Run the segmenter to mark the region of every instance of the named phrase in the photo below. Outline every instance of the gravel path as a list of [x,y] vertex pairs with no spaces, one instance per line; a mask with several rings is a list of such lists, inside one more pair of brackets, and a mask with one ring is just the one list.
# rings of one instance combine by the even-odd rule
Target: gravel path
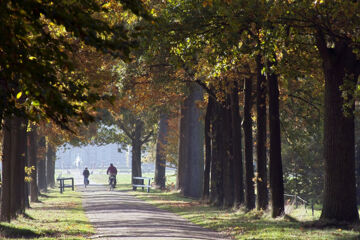
[[132,239],[143,240],[147,240],[151,239],[158,240],[177,240],[181,239],[192,240],[204,240],[227,239],[221,234],[208,229],[205,229],[186,220],[174,214],[157,208],[123,191],[108,191],[107,186],[101,185],[91,185],[86,188],[78,185],[77,189],[82,192],[84,208],[89,219],[96,229],[96,235],[92,236],[93,239],[124,239],[128,240]]

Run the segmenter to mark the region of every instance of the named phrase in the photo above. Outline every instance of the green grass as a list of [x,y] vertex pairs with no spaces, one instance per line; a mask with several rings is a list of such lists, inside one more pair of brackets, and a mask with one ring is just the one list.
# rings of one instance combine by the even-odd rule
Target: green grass
[[139,191],[131,193],[135,196],[151,203],[160,208],[171,211],[188,219],[193,223],[222,232],[237,239],[345,239],[360,239],[360,233],[356,230],[348,230],[337,228],[331,228],[319,229],[307,227],[306,221],[316,220],[321,212],[316,210],[314,218],[311,214],[311,210],[304,210],[304,208],[295,209],[287,216],[273,220],[267,212],[251,211],[246,213],[242,210],[224,209],[216,208],[202,202],[181,197],[179,193],[175,192],[162,192],[155,190],[149,193]]
[[78,240],[85,239],[95,232],[92,226],[89,222],[83,210],[81,197],[80,193],[71,191],[66,191],[62,194],[59,193],[57,189],[52,189],[41,197],[39,203],[31,203],[31,209],[26,210],[26,216],[19,216],[18,219],[14,220],[10,223],[0,222],[0,239],[20,239],[24,238],[31,239],[76,239]]

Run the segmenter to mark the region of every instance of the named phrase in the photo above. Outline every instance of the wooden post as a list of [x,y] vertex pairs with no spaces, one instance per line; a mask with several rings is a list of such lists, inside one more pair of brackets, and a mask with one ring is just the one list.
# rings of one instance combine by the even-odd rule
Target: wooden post
[[150,190],[150,178],[148,180],[147,191],[149,194]]
[[60,179],[60,193],[63,193],[64,189],[64,180],[62,179]]

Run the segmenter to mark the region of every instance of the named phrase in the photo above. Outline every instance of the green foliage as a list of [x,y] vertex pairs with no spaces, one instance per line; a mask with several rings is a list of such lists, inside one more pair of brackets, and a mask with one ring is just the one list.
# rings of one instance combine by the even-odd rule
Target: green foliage
[[[50,118],[63,127],[67,126],[70,117],[75,116],[81,118],[85,123],[92,120],[91,115],[86,112],[82,103],[86,102],[91,104],[100,99],[98,94],[90,91],[90,84],[80,73],[76,73],[73,59],[73,55],[81,45],[86,44],[117,57],[128,59],[130,48],[135,47],[135,42],[129,36],[123,25],[113,25],[103,20],[99,17],[108,11],[97,1],[34,1],[9,1],[1,1],[0,8],[1,33],[0,40],[0,96],[2,100],[0,104],[0,118],[12,114],[25,114],[33,120],[38,120],[45,117]],[[139,0],[130,4],[126,4],[127,8],[133,9],[140,13],[141,6]]]
[[283,90],[281,118],[282,134],[283,141],[282,142],[285,192],[289,194],[296,194],[310,202],[321,201],[323,184],[323,169],[324,165],[322,156],[323,150],[323,141],[322,137],[323,127],[323,119],[322,121],[323,107],[322,103],[323,95],[323,88],[322,83],[309,79],[302,79],[300,78],[295,81],[289,81],[287,88]]

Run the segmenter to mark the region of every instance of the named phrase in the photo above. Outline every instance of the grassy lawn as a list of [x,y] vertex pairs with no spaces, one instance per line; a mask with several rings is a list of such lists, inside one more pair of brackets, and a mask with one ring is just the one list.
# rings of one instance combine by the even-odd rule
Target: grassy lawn
[[317,219],[320,215],[320,210],[315,211],[314,218],[309,210],[305,210],[304,208],[292,209],[288,216],[276,219],[272,219],[267,212],[252,211],[247,213],[241,210],[227,210],[215,208],[204,203],[181,197],[179,193],[175,192],[162,192],[155,190],[149,193],[138,191],[132,193],[137,197],[156,205],[157,207],[171,211],[188,219],[192,222],[203,226],[209,228],[226,233],[236,239],[345,239],[360,239],[360,232],[355,230],[348,230],[337,228],[332,228],[318,229],[306,227],[306,221],[311,221]]
[[26,217],[21,216],[16,220],[9,223],[0,222],[0,239],[20,239],[24,238],[49,239],[85,239],[90,235],[94,233],[94,229],[89,223],[82,208],[82,202],[80,193],[71,191],[66,191],[61,195],[58,190],[52,189],[40,198],[40,203],[31,203],[31,208],[26,211]]

